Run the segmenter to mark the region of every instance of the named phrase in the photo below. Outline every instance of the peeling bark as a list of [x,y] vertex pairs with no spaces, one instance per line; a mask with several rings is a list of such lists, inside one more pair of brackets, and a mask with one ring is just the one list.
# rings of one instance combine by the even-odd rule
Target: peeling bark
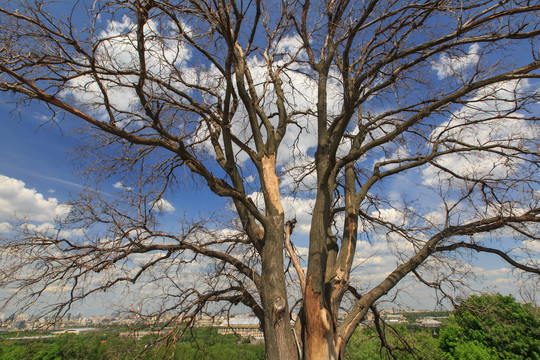
[[276,173],[276,156],[273,154],[269,156],[264,156],[261,161],[262,165],[262,180],[263,190],[266,199],[267,213],[273,212],[277,212],[279,214],[283,214],[283,209],[282,207],[279,189],[280,180]]
[[331,315],[329,311],[321,305],[321,294],[314,291],[312,284],[312,277],[310,276],[307,283],[304,299],[304,309],[306,317],[306,332],[307,353],[308,359],[337,359],[336,344],[333,337],[335,329]]

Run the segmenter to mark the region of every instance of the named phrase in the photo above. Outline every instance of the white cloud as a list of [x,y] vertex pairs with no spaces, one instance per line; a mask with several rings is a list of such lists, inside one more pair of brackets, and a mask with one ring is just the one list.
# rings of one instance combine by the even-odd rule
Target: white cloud
[[275,51],[279,53],[289,54],[287,55],[296,54],[300,50],[303,45],[303,41],[299,35],[294,36],[290,36],[280,39],[279,43],[274,43]]
[[[178,36],[172,27],[163,26],[158,29],[158,23],[150,19],[146,24],[144,29],[148,39],[146,43],[146,66],[150,75],[164,79],[170,78],[171,73],[181,68],[183,77],[196,77],[196,72],[182,65],[185,60],[189,59],[190,53],[184,43],[177,40]],[[97,34],[100,41],[95,50],[96,54],[97,65],[115,72],[127,73],[135,69],[139,66],[136,36],[135,31],[136,25],[129,17],[124,16],[121,21],[110,21],[105,29]],[[107,90],[108,100],[113,107],[120,111],[130,111],[141,104],[131,84],[136,83],[136,77],[129,75],[103,75],[100,80]],[[79,102],[88,106],[93,106],[97,114],[103,117],[108,116],[102,106],[104,102],[100,87],[92,76],[83,75],[71,80],[62,95],[72,97]],[[133,123],[134,119],[116,117],[120,126],[127,126]],[[177,88],[184,88],[179,84],[175,84]],[[190,31],[186,25],[184,31]]]
[[444,54],[441,55],[438,61],[431,63],[432,67],[437,73],[438,78],[442,80],[443,79],[449,76],[456,75],[454,74],[460,75],[464,71],[474,66],[478,63],[479,59],[478,50],[479,52],[479,45],[475,43],[470,46],[466,55],[459,56]]
[[59,237],[61,238],[64,238],[81,237],[85,235],[85,230],[81,228],[76,228],[78,229],[61,230],[59,233]]
[[[507,81],[492,85],[480,90],[470,99],[469,103],[454,113],[449,120],[440,125],[431,135],[432,141],[437,141],[450,139],[449,147],[465,149],[469,148],[502,146],[522,149],[526,143],[533,144],[540,135],[539,125],[529,121],[523,121],[524,117],[518,112],[514,112],[517,98],[529,88],[529,84],[525,81]],[[488,176],[493,179],[505,179],[519,170],[519,157],[509,157],[505,155],[512,155],[512,150],[505,148],[499,152],[475,151],[467,151],[460,154],[453,153],[437,159],[437,163],[446,168],[465,177],[484,177]],[[424,183],[430,185],[437,184],[439,180],[447,180],[451,176],[442,173],[436,167],[428,166],[423,171]],[[465,145],[455,145],[456,140]]]
[[510,274],[512,270],[508,268],[506,268],[502,267],[504,268],[493,269],[489,270],[483,269],[479,273],[486,277],[501,277],[502,275],[506,275]]
[[168,201],[164,199],[158,199],[154,204],[159,211],[170,213],[174,212],[175,210],[174,206]]
[[6,233],[10,231],[11,231],[12,227],[8,222],[0,222],[0,233]]
[[523,245],[526,250],[528,251],[532,251],[539,252],[540,254],[540,241],[538,240],[534,240],[530,239],[532,240],[527,240],[523,241]]
[[28,189],[23,181],[2,175],[0,175],[0,219],[6,220],[15,217],[24,217],[30,221],[38,221],[42,222],[51,221],[57,216],[66,214],[67,207],[59,203],[56,198],[46,198],[35,189]]
[[68,215],[71,210],[71,206],[66,204],[60,204],[54,209],[55,218],[64,218]]
[[295,246],[296,254],[297,252],[298,256],[304,258],[302,259],[307,259],[309,251],[309,247]]
[[311,216],[313,207],[315,203],[315,199],[303,199],[295,198],[288,196],[282,197],[286,219],[296,218],[297,222],[295,229],[295,231],[298,231],[303,234],[309,234],[311,227]]
[[[202,65],[191,61],[192,51],[186,42],[178,41],[179,37],[174,27],[151,20],[145,25],[145,32],[149,35],[146,43],[147,69],[153,76],[165,81],[171,86],[190,93],[189,84],[210,88],[214,93],[222,96],[225,91],[222,81],[222,75],[214,66]],[[295,186],[295,182],[290,180],[289,170],[294,177],[304,179],[302,186],[311,187],[315,182],[315,175],[309,172],[314,158],[306,155],[317,144],[316,120],[309,114],[302,114],[291,119],[298,126],[290,126],[282,142],[277,161],[277,165],[282,173],[282,188],[290,190]],[[136,24],[126,16],[119,20],[106,23],[103,31],[96,33],[101,41],[96,49],[97,65],[127,73],[139,66],[135,37]],[[317,106],[317,84],[311,75],[299,68],[307,65],[296,63],[281,71],[287,111],[293,110],[311,114]],[[110,103],[117,111],[132,111],[141,105],[131,85],[137,81],[131,75],[104,76],[101,81],[107,90]],[[81,76],[70,81],[63,94],[73,98],[86,106],[92,107],[102,118],[107,116],[103,109],[103,98],[99,87],[94,78],[87,76]],[[263,57],[256,55],[247,58],[252,77],[257,80],[256,91],[261,97],[260,104],[268,114],[277,112],[276,97],[272,82],[268,81],[268,65]],[[290,54],[300,49],[303,41],[298,37],[285,37],[273,46],[273,50],[283,56],[276,56],[274,67],[283,66],[290,58]],[[251,133],[246,110],[240,106],[231,122],[231,130],[241,141],[250,145]],[[329,117],[333,117],[340,111],[342,104],[340,94],[341,84],[338,79],[332,79],[328,86],[328,95]],[[195,129],[189,128],[196,149],[212,153],[213,149],[208,138],[208,129],[203,122]],[[117,116],[118,126],[131,127],[141,126],[134,118]],[[249,156],[233,145],[239,164],[247,160]],[[157,96],[163,91],[149,81],[146,86]],[[203,95],[206,103],[210,105],[216,102],[212,95]],[[173,129],[183,133],[182,124],[175,123]],[[278,117],[272,117],[272,125],[277,126]],[[116,183],[115,188],[121,189],[124,184]],[[185,25],[184,31],[189,33],[191,29]],[[170,101],[183,101],[179,97]],[[298,56],[304,56],[302,50]]]
[[353,267],[364,266],[371,265],[369,266],[374,266],[378,265],[378,266],[387,264],[389,262],[382,257],[378,255],[373,255],[375,256],[365,257],[356,257],[353,264]]
[[132,187],[128,187],[124,186],[124,184],[120,181],[118,181],[112,186],[116,189],[128,191],[131,191],[132,189]]
[[[280,71],[285,102],[284,107],[290,114],[293,110],[302,114],[290,119],[296,126],[289,126],[280,146],[276,165],[281,172],[281,187],[285,189],[292,189],[296,184],[290,177],[302,178],[309,186],[313,184],[314,176],[308,175],[312,167],[313,157],[309,156],[310,150],[314,149],[317,143],[317,129],[315,117],[311,115],[317,107],[317,83],[309,73],[299,68],[305,65],[298,63],[292,63]],[[260,99],[259,103],[267,114],[277,113],[277,100],[273,83],[269,81],[268,64],[266,60],[261,57],[254,55],[249,57],[247,61],[252,77],[256,81],[255,88]],[[252,134],[246,110],[243,106],[239,106],[231,123],[230,131],[241,141],[252,147]],[[276,67],[285,65],[290,59],[290,55],[299,49],[301,45],[301,40],[294,37],[287,37],[280,40],[279,44],[274,44],[274,50],[283,55],[287,51],[289,55],[277,56],[272,66]],[[331,81],[328,85],[328,116],[331,118],[340,112],[342,106],[341,91],[341,83],[337,81]],[[212,88],[217,86],[213,91],[223,96],[226,89],[213,79],[217,79],[221,77],[217,69],[210,68],[201,72],[200,80],[207,86]],[[197,128],[192,140],[201,151],[213,152],[213,148],[210,142],[208,128],[203,125]],[[239,164],[246,161],[249,157],[234,144],[233,147]],[[278,124],[278,116],[274,116],[269,120],[275,128]],[[261,133],[266,136],[264,126]]]
[[55,226],[53,223],[49,222],[45,222],[38,225],[30,224],[26,223],[28,224],[21,225],[21,227],[25,227],[30,231],[36,232],[39,233],[48,233],[55,232]]
[[396,224],[405,225],[407,222],[402,211],[400,211],[394,208],[391,208],[387,209],[380,209],[376,211],[372,212],[371,216],[379,219],[383,221],[392,223]]
[[512,279],[510,279],[507,277],[503,278],[498,278],[492,281],[492,282],[497,288],[499,293],[501,291],[500,287],[505,287],[509,290],[511,289],[512,281]]

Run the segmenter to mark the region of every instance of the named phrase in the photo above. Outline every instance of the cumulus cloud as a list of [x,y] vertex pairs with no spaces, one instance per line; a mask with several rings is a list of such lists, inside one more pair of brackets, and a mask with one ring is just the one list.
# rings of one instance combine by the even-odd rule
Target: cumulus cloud
[[119,189],[123,189],[124,187],[121,181],[119,181],[114,184],[113,185],[114,188]]
[[278,54],[282,53],[289,57],[292,55],[302,51],[301,57],[303,58],[305,55],[305,51],[301,49],[303,45],[303,41],[299,35],[294,36],[290,36],[282,38],[279,42],[274,42],[273,45],[274,49]]
[[10,231],[11,231],[12,227],[8,222],[0,222],[0,233],[6,233]]
[[35,189],[27,188],[23,181],[2,175],[0,175],[0,219],[8,220],[15,216],[20,217],[24,217],[30,221],[46,222],[54,220],[58,216],[65,215],[70,209],[64,205],[60,204],[56,198],[46,198]]
[[132,189],[131,187],[127,187],[120,181],[118,181],[112,186],[116,189],[128,191],[131,191]]
[[374,217],[378,218],[383,221],[392,223],[397,224],[405,225],[407,223],[404,212],[393,208],[389,208],[387,209],[380,209],[371,213],[371,216]]
[[437,72],[437,77],[441,80],[449,76],[457,74],[462,74],[466,70],[474,66],[478,63],[479,59],[479,45],[475,43],[470,46],[468,52],[461,56],[450,55],[446,54],[442,54],[439,59],[431,64],[433,69]]
[[40,225],[29,224],[21,225],[21,227],[26,227],[29,231],[33,232],[42,233],[48,233],[55,232],[55,224],[54,224],[50,222],[45,222],[43,223],[38,224]]
[[[317,106],[318,97],[317,92],[317,82],[309,73],[302,68],[306,64],[298,63],[293,63],[280,70],[285,102],[284,107],[290,114],[292,110],[300,114],[290,119],[297,126],[289,126],[280,146],[277,159],[277,166],[281,172],[281,187],[290,190],[297,185],[291,178],[302,179],[306,186],[312,186],[314,177],[309,175],[312,169],[313,156],[309,155],[317,143],[317,132],[316,119],[312,115]],[[301,49],[302,39],[293,36],[284,38],[273,45],[272,51],[274,51],[273,63],[269,65],[267,60],[257,55],[253,55],[248,58],[247,63],[251,73],[251,77],[258,80],[255,85],[255,90],[260,98],[259,104],[268,115],[277,113],[277,99],[273,83],[269,81],[269,66],[277,67],[283,66],[290,61],[292,56],[298,52],[297,58],[302,58],[304,53]],[[252,133],[246,109],[240,105],[230,125],[230,131],[249,147],[253,145]],[[336,116],[340,111],[342,106],[341,91],[341,82],[333,78],[328,85],[328,117]],[[208,69],[198,69],[200,74],[200,80],[208,87],[214,88],[212,81],[218,86],[212,90],[223,97],[225,88],[213,79],[218,79],[222,76],[215,67]],[[193,142],[201,151],[213,152],[213,147],[209,139],[209,132],[206,126],[199,126],[193,136]],[[237,163],[243,163],[248,159],[248,155],[237,146],[233,145]],[[277,128],[279,119],[276,115],[269,119],[273,126]],[[266,136],[264,126],[260,131]]]
[[174,212],[175,210],[174,206],[168,201],[164,199],[158,199],[154,204],[156,208],[160,211],[170,213]]
[[[453,153],[436,160],[438,164],[456,173],[466,177],[486,177],[504,179],[512,175],[515,170],[519,171],[519,158],[510,158],[505,155],[512,155],[511,147],[521,150],[526,143],[534,144],[536,139],[540,136],[540,129],[537,124],[529,121],[523,121],[524,116],[515,110],[517,99],[530,88],[526,81],[508,81],[494,84],[479,91],[471,98],[469,104],[454,112],[450,118],[431,133],[432,141],[450,139],[450,146],[459,140],[463,149],[469,148],[503,146],[507,147],[501,152],[467,151],[460,154]],[[426,167],[423,171],[424,183],[430,185],[436,184],[439,180],[449,178],[449,174],[442,174],[436,167]]]
[[[137,68],[139,63],[135,30],[136,25],[129,17],[125,16],[119,21],[110,21],[105,29],[97,34],[101,41],[95,50],[99,66],[116,71],[126,73]],[[144,30],[149,39],[146,43],[146,53],[147,71],[153,76],[168,78],[174,68],[182,68],[184,76],[194,77],[196,73],[180,65],[190,57],[190,52],[184,44],[176,40],[178,37],[173,28],[159,27],[157,21],[149,20],[145,26]],[[108,101],[117,109],[121,111],[129,111],[139,105],[139,100],[131,85],[123,86],[118,84],[132,84],[135,80],[134,76],[126,75],[103,75],[101,82],[107,88]],[[62,95],[71,97],[83,104],[90,105],[96,105],[96,112],[102,116],[107,116],[101,105],[104,101],[98,83],[90,76],[83,75],[73,79],[68,84],[69,88]],[[122,126],[130,124],[129,120],[119,119]],[[189,32],[187,25],[184,31]]]
[[512,270],[510,268],[506,268],[502,267],[504,268],[492,269],[491,270],[485,269],[481,269],[481,274],[486,277],[495,277],[499,278],[502,276],[510,274]]
[[540,254],[540,242],[539,240],[535,240],[529,239],[531,240],[527,240],[523,241],[523,245],[525,250],[528,251],[532,251],[539,252]]

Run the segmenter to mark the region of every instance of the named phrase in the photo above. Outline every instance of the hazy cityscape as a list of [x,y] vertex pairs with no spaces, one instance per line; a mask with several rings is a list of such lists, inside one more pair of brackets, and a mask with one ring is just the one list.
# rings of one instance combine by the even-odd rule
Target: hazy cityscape
[[[164,331],[157,326],[160,322],[170,324],[172,318],[162,318],[158,320],[154,318],[142,318],[136,313],[114,316],[85,316],[81,313],[73,314],[69,313],[60,319],[48,317],[38,317],[33,315],[19,314],[14,314],[8,317],[0,313],[0,331],[10,332],[33,331],[45,331],[48,335],[41,336],[48,336],[69,333],[77,335],[99,330],[104,327],[113,327],[132,328],[133,330],[123,332],[124,336],[133,337],[141,337],[149,333],[158,333]],[[198,316],[194,324],[195,327],[217,327],[220,334],[236,334],[244,338],[251,338],[262,343],[264,339],[259,320],[254,314],[242,314],[233,316],[219,315],[214,316],[206,315]],[[431,311],[410,311],[398,309],[382,310],[380,314],[383,321],[389,325],[404,324],[412,324],[424,328],[440,328],[442,324],[440,320],[448,318],[450,312],[446,311],[435,312]],[[374,319],[373,314],[369,314],[362,324],[366,326],[372,326]],[[159,330],[145,330],[141,332],[144,324],[148,326],[152,324]],[[439,316],[423,316],[435,313]],[[40,338],[39,334],[35,338]],[[290,321],[294,322],[294,318]]]

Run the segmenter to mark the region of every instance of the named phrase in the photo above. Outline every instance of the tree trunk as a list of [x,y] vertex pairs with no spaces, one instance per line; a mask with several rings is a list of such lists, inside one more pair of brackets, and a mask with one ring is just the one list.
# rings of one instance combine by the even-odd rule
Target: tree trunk
[[283,251],[283,237],[284,219],[282,215],[270,217],[271,224],[265,231],[263,252],[262,253],[262,266],[261,277],[263,290],[261,295],[264,314],[263,328],[265,337],[266,355],[266,359],[297,359],[298,350],[294,338],[290,321],[284,272]]
[[326,294],[326,275],[329,247],[333,242],[328,240],[332,235],[330,231],[332,192],[333,184],[328,181],[328,172],[331,167],[327,156],[322,150],[316,154],[317,163],[318,191],[313,211],[310,234],[309,257],[306,286],[304,297],[305,325],[304,338],[304,359],[337,359],[338,355],[334,338],[336,326],[333,319],[330,306]]

